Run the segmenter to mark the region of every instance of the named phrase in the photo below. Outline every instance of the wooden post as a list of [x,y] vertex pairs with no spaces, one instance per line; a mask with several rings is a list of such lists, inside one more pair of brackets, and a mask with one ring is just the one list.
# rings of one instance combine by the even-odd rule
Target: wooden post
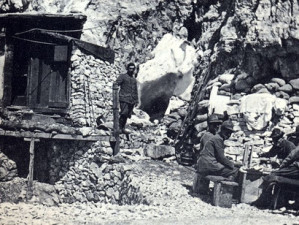
[[248,168],[251,168],[252,161],[253,147],[254,146],[250,146],[250,152],[248,162]]
[[247,171],[242,171],[240,174],[239,181],[239,185],[241,182],[240,195],[240,202],[243,203],[245,202],[245,198],[246,184]]
[[243,160],[242,165],[244,168],[248,168],[248,163],[249,149],[249,145],[247,144],[245,144],[245,148],[243,156]]
[[221,188],[221,183],[219,182],[214,182],[213,195],[213,197],[212,202],[214,206],[219,206],[220,202]]
[[24,138],[25,141],[30,141],[30,147],[29,151],[30,157],[29,168],[28,181],[27,188],[26,199],[28,200],[32,198],[33,192],[33,180],[34,162],[34,158],[35,156],[34,151],[35,141],[39,141],[39,139],[29,138]]
[[118,91],[119,89],[117,84],[115,82],[113,85],[113,122],[114,124],[113,129],[114,127],[113,132],[115,139],[115,143],[113,151],[113,155],[115,155],[119,153],[120,138],[119,137],[120,130],[119,129],[119,110],[118,106],[119,102],[119,96]]

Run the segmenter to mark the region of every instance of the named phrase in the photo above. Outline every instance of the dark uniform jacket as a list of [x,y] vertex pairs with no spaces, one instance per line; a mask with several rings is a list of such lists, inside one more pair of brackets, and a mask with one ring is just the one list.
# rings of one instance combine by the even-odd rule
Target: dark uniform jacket
[[284,168],[289,166],[292,165],[297,166],[295,167],[299,168],[299,146],[297,147],[291,151],[291,152],[283,161],[280,167],[280,168]]
[[216,134],[208,140],[200,154],[197,163],[197,168],[199,173],[214,173],[221,170],[226,167],[232,169],[234,169],[234,163],[225,157],[224,153],[224,149],[225,147],[223,138],[218,134]]
[[137,82],[135,78],[130,76],[127,74],[122,74],[117,78],[116,82],[120,87],[119,97],[119,101],[121,102],[125,102],[130,104],[134,104],[138,103],[138,102]]
[[286,140],[283,140],[279,146],[273,146],[270,150],[269,152],[264,153],[259,156],[264,157],[273,157],[277,155],[277,158],[282,160],[286,158],[293,149],[295,149],[296,146],[291,142]]
[[289,135],[287,140],[293,143],[294,143],[295,146],[298,146],[299,144],[299,137],[298,139],[296,135],[291,135],[293,134]]
[[214,135],[215,134],[210,133],[212,132],[206,131],[203,135],[200,140],[200,147],[199,151],[200,153],[203,149],[205,145]]

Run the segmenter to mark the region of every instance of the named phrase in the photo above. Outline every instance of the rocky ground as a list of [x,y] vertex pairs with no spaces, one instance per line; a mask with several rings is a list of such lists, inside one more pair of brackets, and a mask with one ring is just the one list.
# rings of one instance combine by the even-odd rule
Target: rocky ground
[[17,204],[9,203],[0,203],[0,224],[200,224],[248,224],[299,224],[298,214],[294,211],[288,211],[281,209],[275,211],[269,210],[260,210],[245,204],[236,204],[230,209],[216,207],[211,205],[208,198],[204,196],[199,197],[193,196],[190,190],[194,173],[191,169],[181,166],[174,162],[168,163],[150,160],[144,160],[133,163],[133,182],[138,183],[142,191],[147,197],[150,205],[125,205],[121,206],[117,205],[97,203],[79,204],[63,204],[58,207],[48,207],[36,204],[22,203]]

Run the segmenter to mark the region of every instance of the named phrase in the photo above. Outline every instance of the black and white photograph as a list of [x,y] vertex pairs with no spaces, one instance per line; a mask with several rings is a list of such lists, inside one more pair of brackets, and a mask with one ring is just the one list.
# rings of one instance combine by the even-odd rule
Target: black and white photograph
[[0,0],[0,225],[94,225],[218,225],[299,225],[299,0]]

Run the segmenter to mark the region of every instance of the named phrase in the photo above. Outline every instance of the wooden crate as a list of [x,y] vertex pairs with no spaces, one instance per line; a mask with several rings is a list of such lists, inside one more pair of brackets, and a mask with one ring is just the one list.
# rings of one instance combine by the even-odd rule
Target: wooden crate
[[240,190],[240,202],[243,203],[251,203],[258,199],[262,192],[262,188],[261,185],[263,181],[263,179],[262,179],[266,174],[260,171],[248,170],[244,170],[240,169],[240,178],[239,183],[241,187]]
[[234,187],[238,186],[237,185],[237,183],[228,181],[220,181],[222,182],[217,182],[214,184],[213,193],[212,203],[215,207],[216,206],[227,208],[231,208],[232,206],[233,195]]
[[232,203],[234,190],[235,187],[238,187],[238,183],[232,181],[228,181],[225,177],[219,176],[212,176],[210,175],[205,177],[205,179],[209,181],[214,183],[212,200],[212,204],[215,206],[223,207],[226,208],[230,208],[232,207]]

